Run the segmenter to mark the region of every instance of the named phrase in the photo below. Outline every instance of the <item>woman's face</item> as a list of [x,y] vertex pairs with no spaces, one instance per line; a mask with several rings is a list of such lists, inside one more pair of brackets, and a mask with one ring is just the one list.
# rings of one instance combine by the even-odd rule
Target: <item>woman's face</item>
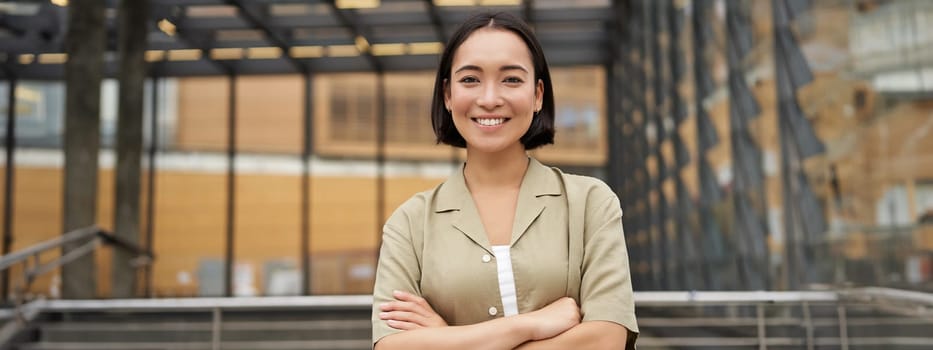
[[451,80],[446,82],[445,103],[452,115],[456,128],[466,141],[468,150],[493,153],[517,146],[524,150],[519,140],[529,128],[536,111],[540,110],[542,104],[543,82],[535,81],[533,64],[528,47],[518,35],[507,30],[483,28],[472,33],[456,51],[452,61]]

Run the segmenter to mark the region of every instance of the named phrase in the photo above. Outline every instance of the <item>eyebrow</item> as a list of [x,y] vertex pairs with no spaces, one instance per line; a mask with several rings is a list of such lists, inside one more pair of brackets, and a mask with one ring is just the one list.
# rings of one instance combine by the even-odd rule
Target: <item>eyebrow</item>
[[[500,71],[519,70],[523,71],[527,73],[528,71],[526,68],[520,65],[505,65],[500,67]],[[466,65],[457,69],[454,73],[458,73],[465,70],[469,70],[482,71],[482,69],[475,65]]]

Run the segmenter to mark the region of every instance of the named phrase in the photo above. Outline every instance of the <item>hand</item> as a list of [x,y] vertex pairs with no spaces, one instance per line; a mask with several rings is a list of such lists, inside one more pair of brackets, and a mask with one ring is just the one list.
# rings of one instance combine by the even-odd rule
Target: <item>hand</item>
[[580,323],[580,311],[574,299],[567,297],[563,297],[540,309],[530,313],[518,315],[529,319],[532,326],[532,340],[540,340],[550,338],[558,335],[566,331]]
[[438,315],[424,298],[406,292],[396,291],[392,293],[396,301],[385,303],[380,305],[380,319],[385,320],[390,327],[402,330],[408,330],[421,328],[440,327],[448,326],[446,321]]

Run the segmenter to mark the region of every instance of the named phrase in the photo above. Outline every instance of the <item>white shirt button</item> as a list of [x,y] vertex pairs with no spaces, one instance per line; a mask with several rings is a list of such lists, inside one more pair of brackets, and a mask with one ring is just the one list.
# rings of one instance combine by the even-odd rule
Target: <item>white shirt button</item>
[[482,256],[482,261],[485,263],[487,263],[491,261],[491,256],[488,254],[486,254]]
[[498,311],[496,307],[490,307],[488,310],[488,312],[490,316],[494,316],[497,315]]

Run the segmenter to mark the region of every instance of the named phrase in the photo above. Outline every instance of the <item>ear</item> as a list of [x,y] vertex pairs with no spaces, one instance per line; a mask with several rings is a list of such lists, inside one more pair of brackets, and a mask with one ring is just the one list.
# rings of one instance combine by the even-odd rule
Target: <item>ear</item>
[[443,83],[443,87],[444,99],[445,106],[448,111],[451,110],[450,103],[450,99],[451,93],[450,88],[449,79],[444,79]]
[[542,109],[543,101],[544,83],[542,79],[538,79],[536,83],[535,90],[535,103],[534,110],[539,111]]

